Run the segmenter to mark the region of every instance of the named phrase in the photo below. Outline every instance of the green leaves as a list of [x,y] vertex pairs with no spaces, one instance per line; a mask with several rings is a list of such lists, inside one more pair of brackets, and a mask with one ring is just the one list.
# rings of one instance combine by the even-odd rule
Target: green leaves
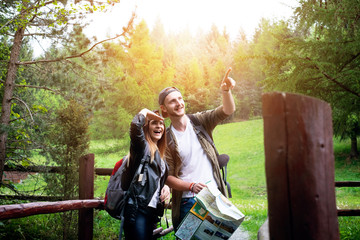
[[263,56],[267,61],[263,70],[266,77],[263,83],[267,90],[277,90],[301,93],[322,99],[330,103],[333,109],[334,131],[336,135],[345,135],[350,136],[350,132],[354,133],[355,129],[348,124],[348,116],[356,117],[356,122],[359,126],[360,100],[360,82],[358,77],[360,72],[360,32],[358,20],[359,6],[350,0],[336,1],[305,1],[300,1],[300,7],[296,9],[294,27],[277,22],[271,24],[263,22],[261,31],[257,36],[256,50],[258,54]]

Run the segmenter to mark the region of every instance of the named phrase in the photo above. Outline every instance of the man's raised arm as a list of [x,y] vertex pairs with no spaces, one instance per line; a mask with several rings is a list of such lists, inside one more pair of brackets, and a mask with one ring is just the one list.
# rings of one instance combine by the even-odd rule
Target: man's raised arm
[[220,89],[222,90],[222,96],[223,110],[225,114],[230,115],[235,111],[235,105],[233,97],[231,93],[231,90],[235,87],[236,81],[229,77],[229,75],[232,69],[231,70],[231,66],[227,71],[221,83]]

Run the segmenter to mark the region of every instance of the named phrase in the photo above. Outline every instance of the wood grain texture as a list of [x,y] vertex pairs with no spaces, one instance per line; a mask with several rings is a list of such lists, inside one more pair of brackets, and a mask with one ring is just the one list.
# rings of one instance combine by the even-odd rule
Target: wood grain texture
[[326,102],[313,98],[295,94],[283,93],[270,93],[263,95],[264,140],[265,148],[265,163],[269,210],[269,226],[271,239],[339,239],[339,235],[335,194],[334,169],[334,161],[332,137],[332,127],[331,108]]

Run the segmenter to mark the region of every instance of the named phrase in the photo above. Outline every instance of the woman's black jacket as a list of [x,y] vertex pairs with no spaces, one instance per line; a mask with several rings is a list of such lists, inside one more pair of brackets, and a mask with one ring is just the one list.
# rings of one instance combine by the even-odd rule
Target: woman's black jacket
[[[129,188],[131,181],[141,162],[141,161],[145,161],[145,167],[144,172],[145,182],[144,187],[136,178],[131,187],[135,190],[131,191],[128,202],[125,208],[135,208],[131,210],[136,212],[138,208],[146,209],[154,194],[158,186],[160,180],[160,186],[159,197],[168,175],[168,165],[164,160],[165,168],[165,173],[163,177],[161,177],[161,158],[158,151],[155,152],[153,161],[150,164],[150,154],[149,145],[145,138],[143,127],[145,123],[145,116],[139,113],[132,119],[130,130],[130,140],[131,138],[129,165],[122,178],[122,186],[125,190]],[[159,199],[156,210],[157,215],[162,216],[164,207]]]

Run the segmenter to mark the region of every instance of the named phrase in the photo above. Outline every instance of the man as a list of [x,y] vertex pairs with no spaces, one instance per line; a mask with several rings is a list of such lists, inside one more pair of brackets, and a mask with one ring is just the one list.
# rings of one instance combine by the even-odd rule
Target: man
[[[179,90],[174,87],[169,87],[162,90],[159,95],[159,103],[163,118],[169,117],[171,121],[171,125],[167,128],[167,137],[168,143],[165,158],[169,166],[169,175],[166,184],[172,188],[172,219],[175,230],[195,202],[194,196],[202,190],[206,185],[210,181],[214,182],[222,193],[227,196],[225,184],[222,180],[219,166],[215,150],[212,145],[201,132],[194,128],[194,124],[185,113],[185,103]],[[235,104],[231,92],[235,85],[235,81],[228,76],[232,68],[229,68],[222,81],[220,87],[222,94],[222,105],[215,109],[193,114],[211,137],[214,128],[235,111]]]

